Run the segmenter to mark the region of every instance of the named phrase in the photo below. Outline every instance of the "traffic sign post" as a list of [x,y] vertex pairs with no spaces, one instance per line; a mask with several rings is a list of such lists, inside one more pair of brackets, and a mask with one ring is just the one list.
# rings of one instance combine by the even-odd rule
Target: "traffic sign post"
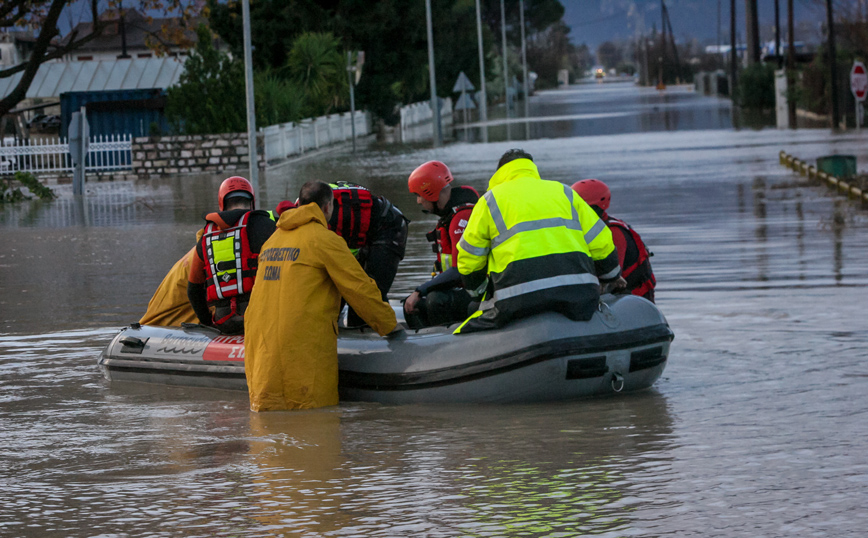
[[461,92],[455,107],[454,110],[463,110],[463,122],[466,127],[468,122],[467,111],[477,108],[471,97],[465,92],[469,91],[473,91],[475,88],[469,79],[463,71],[461,71],[452,90],[455,93]]
[[68,130],[68,140],[70,156],[74,166],[73,173],[73,195],[84,195],[85,172],[86,162],[89,140],[89,128],[86,116],[86,108],[81,106],[81,111],[73,113],[71,119]]
[[868,73],[863,63],[858,61],[853,64],[850,75],[851,91],[856,102],[856,121],[857,129],[861,128],[863,112],[863,104],[868,94]]

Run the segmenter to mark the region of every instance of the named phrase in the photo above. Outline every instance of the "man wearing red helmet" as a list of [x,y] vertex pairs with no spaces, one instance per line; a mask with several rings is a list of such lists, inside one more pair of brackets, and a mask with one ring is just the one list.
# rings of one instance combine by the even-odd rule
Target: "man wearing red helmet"
[[651,255],[638,233],[625,222],[609,216],[606,211],[610,205],[611,195],[610,190],[604,182],[596,179],[585,179],[572,184],[572,189],[584,200],[588,203],[612,231],[613,241],[616,247],[622,272],[622,277],[627,281],[627,290],[634,295],[640,296],[654,302],[654,290],[657,283],[651,267],[650,260]]
[[460,321],[467,317],[471,298],[463,287],[457,267],[458,259],[457,247],[475,205],[479,198],[477,191],[469,186],[453,186],[453,176],[445,164],[438,161],[429,161],[416,168],[408,178],[408,188],[417,198],[417,204],[421,205],[423,212],[436,214],[439,218],[436,228],[425,236],[433,243],[433,249],[437,256],[434,269],[437,276],[419,286],[404,302],[405,318],[412,329]]
[[243,324],[244,315],[256,275],[258,255],[263,244],[275,230],[274,216],[269,212],[255,209],[253,186],[245,178],[234,176],[223,181],[218,192],[218,203],[220,211],[205,215],[206,224],[202,237],[196,247],[196,254],[192,256],[188,278],[187,293],[190,302],[201,324],[215,327],[225,334],[242,334],[244,329]]

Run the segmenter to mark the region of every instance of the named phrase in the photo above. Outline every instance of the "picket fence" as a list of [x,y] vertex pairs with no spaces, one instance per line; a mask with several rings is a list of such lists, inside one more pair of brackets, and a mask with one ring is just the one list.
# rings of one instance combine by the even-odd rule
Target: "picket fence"
[[[19,171],[30,172],[40,175],[61,175],[71,173],[74,165],[70,156],[68,138],[55,138],[37,141],[17,140],[0,140],[0,175],[9,175]],[[132,168],[132,142],[133,138],[130,133],[120,135],[101,135],[90,138],[85,164],[87,172],[119,171]]]
[[355,123],[355,134],[357,138],[366,136],[371,133],[368,115],[365,111],[357,111],[354,118],[351,113],[335,114],[294,122],[290,122],[266,127],[259,130],[264,136],[264,154],[266,162],[274,162],[318,148],[351,139],[353,131],[353,123]]

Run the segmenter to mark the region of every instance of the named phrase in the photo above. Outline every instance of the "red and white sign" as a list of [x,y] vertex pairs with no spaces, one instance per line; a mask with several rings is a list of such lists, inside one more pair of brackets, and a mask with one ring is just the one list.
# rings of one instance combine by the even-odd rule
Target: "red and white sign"
[[860,102],[865,100],[868,93],[868,73],[863,63],[856,61],[853,65],[850,75],[851,86],[851,90],[855,98]]

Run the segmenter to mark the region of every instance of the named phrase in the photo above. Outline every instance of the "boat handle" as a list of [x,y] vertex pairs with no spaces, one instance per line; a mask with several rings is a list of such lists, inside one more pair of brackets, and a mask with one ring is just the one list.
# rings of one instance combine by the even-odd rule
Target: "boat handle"
[[120,342],[123,346],[137,348],[144,348],[145,342],[138,338],[129,336],[120,340]]
[[614,372],[611,381],[611,385],[614,392],[619,393],[623,390],[625,382],[624,381],[624,377],[620,373]]

